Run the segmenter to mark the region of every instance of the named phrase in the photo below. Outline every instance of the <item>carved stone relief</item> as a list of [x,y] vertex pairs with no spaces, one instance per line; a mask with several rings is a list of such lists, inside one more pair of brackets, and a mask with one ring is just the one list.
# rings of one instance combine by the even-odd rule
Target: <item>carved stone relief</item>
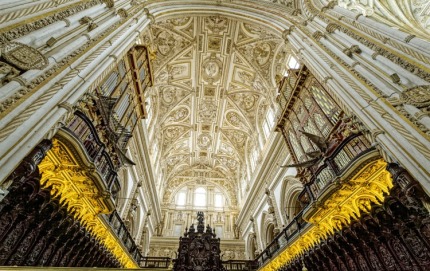
[[430,3],[425,0],[417,0],[413,1],[403,0],[389,0],[381,2],[377,4],[375,1],[359,0],[358,1],[352,0],[339,0],[338,5],[349,10],[356,11],[366,16],[372,17],[376,20],[401,29],[405,32],[413,34],[423,37],[428,37],[430,30]]
[[39,69],[43,69],[48,65],[48,61],[46,57],[36,49],[24,44],[16,42],[10,42],[1,47],[2,56],[8,63],[22,70]]
[[205,149],[209,148],[212,142],[212,136],[211,138],[210,134],[201,134],[198,138],[198,145],[201,149]]
[[[161,154],[161,160],[166,166],[163,172],[164,182],[169,183],[162,198],[166,199],[175,185],[186,180],[196,182],[202,178],[194,176],[193,170],[186,174],[187,170],[198,164],[202,164],[219,172],[223,172],[223,176],[235,176],[246,167],[245,149],[252,137],[258,137],[256,128],[262,124],[256,121],[256,114],[266,115],[268,107],[260,107],[262,101],[271,96],[276,97],[275,85],[269,77],[278,72],[279,64],[285,61],[284,39],[268,31],[265,27],[238,21],[221,16],[206,16],[193,17],[186,16],[178,18],[162,20],[154,23],[142,38],[147,44],[152,44],[157,52],[157,59],[154,63],[155,84],[154,88],[155,98],[151,103],[158,105],[151,127],[163,127],[162,144],[158,149]],[[237,185],[233,185],[230,189],[232,194],[236,193]],[[223,180],[223,185],[230,187],[229,181]],[[186,153],[190,155],[185,159],[178,159]],[[184,179],[179,176],[190,176]],[[234,184],[239,181],[233,178]]]

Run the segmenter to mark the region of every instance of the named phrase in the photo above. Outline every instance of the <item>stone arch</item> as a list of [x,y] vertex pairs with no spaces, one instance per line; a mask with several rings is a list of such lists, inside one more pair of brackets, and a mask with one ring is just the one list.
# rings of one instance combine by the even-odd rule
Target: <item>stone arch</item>
[[265,211],[262,215],[262,219],[261,223],[260,232],[261,240],[264,246],[264,247],[271,243],[273,240],[275,236],[275,224],[272,215]]
[[120,171],[119,172],[118,176],[121,181],[122,179],[121,185],[122,187],[119,193],[117,203],[118,212],[122,215],[124,215],[124,213],[127,209],[127,207],[130,203],[132,196],[132,191],[134,186],[134,182],[131,170],[133,169],[129,168],[125,168]]
[[282,194],[281,201],[281,208],[283,215],[283,220],[287,219],[285,220],[287,225],[295,216],[301,209],[302,207],[298,199],[299,194],[303,191],[303,184],[296,178],[290,177],[286,177],[282,185],[281,196]]

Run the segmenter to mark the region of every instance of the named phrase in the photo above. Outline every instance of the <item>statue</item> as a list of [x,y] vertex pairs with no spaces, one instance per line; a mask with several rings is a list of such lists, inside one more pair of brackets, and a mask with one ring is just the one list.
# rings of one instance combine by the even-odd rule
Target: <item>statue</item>
[[236,223],[233,225],[234,237],[235,239],[239,239],[240,233],[240,229]]

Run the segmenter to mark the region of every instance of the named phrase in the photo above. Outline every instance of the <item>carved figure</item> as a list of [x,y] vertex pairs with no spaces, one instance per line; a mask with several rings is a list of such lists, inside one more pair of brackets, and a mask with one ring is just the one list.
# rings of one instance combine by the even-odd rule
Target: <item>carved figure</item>
[[206,232],[204,225],[204,217],[203,212],[197,212],[197,232],[192,224],[189,230],[181,237],[178,252],[178,256],[173,270],[178,271],[186,270],[201,271],[223,271],[225,270],[221,264],[220,249],[219,250],[220,242],[216,236],[212,229],[208,224],[206,227]]

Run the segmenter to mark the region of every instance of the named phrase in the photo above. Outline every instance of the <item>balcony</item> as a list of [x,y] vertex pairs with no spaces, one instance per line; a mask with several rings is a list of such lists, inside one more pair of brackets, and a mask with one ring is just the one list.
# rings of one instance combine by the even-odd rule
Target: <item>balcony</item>
[[[151,270],[156,269],[168,269],[170,265],[172,267],[175,260],[168,257],[142,257],[140,261],[140,268],[145,269]],[[227,261],[222,261],[222,264],[226,271],[253,271],[258,269],[258,265],[256,261],[242,260],[229,260]]]
[[170,265],[172,261],[173,260],[169,257],[142,257],[139,264],[140,268],[151,269],[165,269],[169,268]]
[[303,218],[308,221],[312,216],[317,206],[317,202],[323,202],[331,195],[341,187],[341,183],[348,180],[358,169],[357,165],[364,166],[370,162],[380,158],[379,152],[369,144],[364,135],[359,134],[357,135],[352,135],[347,138],[337,147],[335,151],[320,164],[315,165],[315,168],[311,169],[314,173],[311,179],[305,186],[305,188],[299,196],[299,200],[305,208],[303,210]]
[[310,169],[312,173],[312,177],[308,183],[304,185],[304,189],[299,196],[299,200],[302,204],[302,209],[287,226],[283,229],[257,258],[258,265],[262,266],[275,256],[282,251],[299,238],[301,234],[311,228],[312,224],[308,222],[318,208],[318,203],[322,203],[331,195],[340,188],[340,183],[346,182],[362,167],[380,158],[378,151],[370,145],[366,138],[360,134],[353,134],[342,141],[330,155]]
[[141,264],[143,257],[138,248],[133,238],[118,213],[115,211],[108,215],[103,215],[103,217],[108,224],[109,224],[111,229],[115,234],[117,238],[127,250],[130,255],[137,263]]
[[256,261],[236,260],[230,260],[226,261],[222,261],[222,264],[226,271],[241,271],[245,270],[250,271],[256,270],[258,269],[258,265]]
[[121,188],[117,175],[115,166],[108,152],[105,144],[101,141],[96,129],[91,120],[80,111],[76,111],[73,118],[66,126],[61,129],[60,135],[73,138],[75,142],[79,142],[80,148],[84,150],[86,156],[93,165],[100,176],[102,181],[102,188],[104,187],[111,195],[114,202]]
[[260,268],[263,265],[285,247],[299,236],[301,232],[305,230],[310,225],[302,218],[303,210],[298,213],[290,223],[282,230],[266,248],[263,252],[260,253],[256,259],[256,262]]

